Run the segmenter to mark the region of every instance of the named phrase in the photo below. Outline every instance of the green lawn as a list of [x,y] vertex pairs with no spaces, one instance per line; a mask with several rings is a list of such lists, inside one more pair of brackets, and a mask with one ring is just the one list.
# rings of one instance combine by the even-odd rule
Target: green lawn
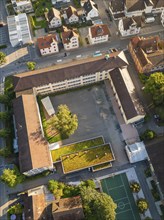
[[51,0],[38,0],[40,1],[33,2],[33,6],[35,13],[35,14],[37,17],[42,16],[44,16],[44,14],[46,11],[46,9],[50,10],[48,9],[52,8],[52,4]]
[[103,138],[102,137],[98,137],[98,138],[88,140],[79,142],[64,146],[58,149],[54,150],[51,151],[51,154],[53,162],[59,161],[61,156],[67,154],[73,153],[81,150],[88,149],[88,148],[104,144]]
[[83,169],[107,162],[115,160],[113,155],[109,144],[106,144],[101,146],[90,148],[86,150],[81,151],[74,153],[62,156],[61,159],[63,168],[63,172],[66,173],[72,172],[74,171]]

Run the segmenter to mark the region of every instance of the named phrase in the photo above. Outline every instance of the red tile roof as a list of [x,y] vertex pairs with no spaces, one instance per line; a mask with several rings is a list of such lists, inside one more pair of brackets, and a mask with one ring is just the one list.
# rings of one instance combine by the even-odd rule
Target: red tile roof
[[39,38],[37,38],[38,47],[39,49],[43,49],[51,47],[51,43],[55,41],[56,42],[58,42],[57,37],[55,34],[51,34],[51,35],[44,36]]
[[100,24],[96,25],[95,25],[91,27],[90,27],[92,38],[96,38],[96,37],[109,35],[110,37],[110,32],[107,25],[103,24],[99,25]]

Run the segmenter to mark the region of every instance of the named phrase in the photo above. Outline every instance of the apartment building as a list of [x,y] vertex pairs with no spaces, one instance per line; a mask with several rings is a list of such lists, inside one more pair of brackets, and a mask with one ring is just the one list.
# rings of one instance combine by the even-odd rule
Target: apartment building
[[89,32],[88,35],[88,39],[91,45],[92,44],[96,44],[106,42],[108,41],[111,35],[107,25],[103,24],[99,24],[101,25],[96,25],[89,27],[88,32]]
[[164,64],[163,51],[159,46],[159,45],[161,41],[159,37],[160,36],[154,36],[145,38],[137,36],[133,38],[130,41],[129,46],[128,44],[129,51],[133,59],[137,69],[139,73],[147,73],[160,70],[160,71],[164,69]]
[[43,37],[38,38],[37,41],[38,47],[42,56],[53,54],[59,52],[58,41],[59,43],[58,36],[55,34],[50,34],[52,35],[48,35]]
[[29,43],[31,43],[32,42],[30,30],[29,26],[28,21],[27,15],[24,13],[20,14],[19,14],[16,16],[12,15],[7,17],[7,19],[8,29],[10,42],[13,48],[14,47],[19,45],[23,45]]
[[22,12],[28,13],[33,12],[33,7],[31,1],[32,0],[11,0],[11,2],[13,6],[14,11],[17,13],[24,13]]

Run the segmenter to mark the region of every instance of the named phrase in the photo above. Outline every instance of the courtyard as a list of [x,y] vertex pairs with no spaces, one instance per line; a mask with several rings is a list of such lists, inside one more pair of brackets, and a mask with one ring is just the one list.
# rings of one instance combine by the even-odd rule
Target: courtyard
[[104,83],[101,83],[78,89],[72,91],[68,91],[64,93],[50,95],[51,102],[56,112],[58,106],[61,104],[66,104],[70,110],[73,114],[77,114],[78,120],[78,128],[73,135],[66,139],[62,140],[62,145],[67,145],[72,143],[97,137],[103,136],[105,143],[110,143],[112,147],[116,160],[113,164],[120,165],[128,163],[128,160],[125,153],[124,149],[124,145],[120,129],[109,98],[106,92],[106,88]]

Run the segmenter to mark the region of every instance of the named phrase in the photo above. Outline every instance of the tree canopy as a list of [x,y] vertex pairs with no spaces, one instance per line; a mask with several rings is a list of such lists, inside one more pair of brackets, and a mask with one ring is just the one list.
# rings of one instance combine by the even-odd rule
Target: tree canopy
[[78,119],[76,115],[71,113],[67,105],[59,105],[57,114],[52,117],[49,121],[49,123],[52,127],[53,128],[58,130],[63,136],[67,136],[67,137],[73,134],[78,127]]
[[145,86],[145,90],[146,92],[151,94],[153,99],[154,104],[157,105],[163,104],[164,106],[164,74],[161,72],[157,72],[152,74],[151,74],[148,80],[146,81]]
[[29,70],[35,70],[36,64],[35,62],[27,62],[27,66]]
[[0,66],[4,64],[5,62],[6,64],[6,54],[2,52],[0,52]]
[[83,204],[85,215],[87,220],[115,220],[116,214],[115,209],[116,211],[117,206],[111,197],[104,193],[100,193],[98,192],[94,189],[90,187],[85,188],[84,186],[82,189],[81,187],[81,193]]
[[22,214],[23,210],[23,206],[19,203],[16,204],[12,206],[8,209],[8,213],[11,215],[14,214],[18,215],[16,214]]
[[137,201],[137,205],[140,213],[144,213],[149,207],[149,205],[146,199],[142,198],[141,198]]

